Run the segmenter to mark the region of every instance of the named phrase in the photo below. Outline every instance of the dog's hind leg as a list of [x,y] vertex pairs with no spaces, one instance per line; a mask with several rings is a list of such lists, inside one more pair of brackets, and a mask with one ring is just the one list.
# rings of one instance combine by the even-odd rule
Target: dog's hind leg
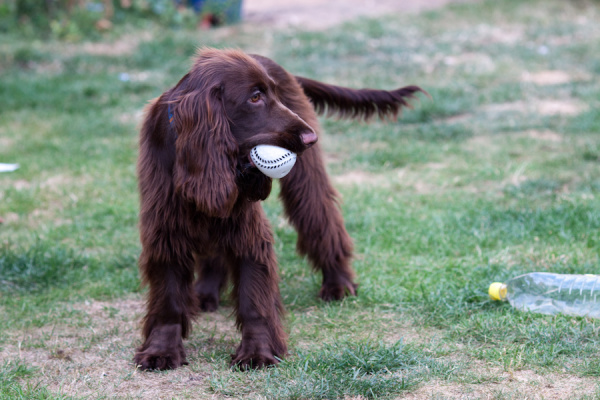
[[202,311],[209,312],[216,311],[219,305],[220,295],[227,281],[228,275],[228,268],[224,257],[217,256],[210,258],[198,259],[196,263],[197,279],[194,285],[194,289],[199,301],[199,306]]

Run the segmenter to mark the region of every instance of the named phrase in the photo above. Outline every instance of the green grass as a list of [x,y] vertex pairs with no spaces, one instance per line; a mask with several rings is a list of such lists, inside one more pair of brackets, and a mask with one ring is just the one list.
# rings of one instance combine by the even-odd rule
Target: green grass
[[[0,398],[132,398],[161,396],[183,398],[276,398],[280,399],[397,398],[408,393],[429,398],[448,398],[443,393],[469,393],[474,398],[556,397],[544,392],[543,382],[581,399],[598,398],[600,320],[530,314],[488,300],[487,285],[530,271],[585,274],[599,272],[600,226],[600,68],[600,4],[592,1],[508,1],[453,5],[417,15],[355,20],[323,31],[283,31],[277,34],[259,27],[239,27],[202,33],[161,28],[160,34],[150,35],[154,22],[135,27],[119,26],[128,36],[120,41],[131,52],[89,51],[96,44],[32,41],[10,33],[0,34],[0,162],[19,162],[18,171],[0,174],[0,360]],[[243,373],[228,369],[229,358],[238,342],[227,299],[219,313],[201,316],[186,344],[190,365],[178,371],[140,374],[131,363],[134,348],[140,344],[139,325],[143,304],[136,263],[140,250],[137,228],[138,199],[135,174],[138,123],[145,104],[175,83],[189,69],[191,57],[198,46],[237,47],[271,57],[296,74],[343,85],[388,88],[415,83],[428,90],[398,122],[369,124],[321,119],[329,171],[342,197],[346,226],[355,241],[359,296],[329,305],[317,299],[321,279],[294,253],[296,233],[283,219],[276,188],[264,205],[274,228],[281,271],[281,291],[288,314],[290,354],[277,368]],[[560,71],[567,80],[534,81],[547,71]],[[103,39],[116,47],[114,35]]]
[[369,342],[348,342],[325,346],[317,351],[299,353],[293,360],[284,362],[267,374],[260,372],[242,376],[230,375],[228,380],[219,377],[210,381],[211,391],[224,396],[241,394],[230,389],[236,386],[236,380],[249,381],[261,381],[267,388],[264,395],[269,398],[285,398],[290,399],[311,398],[324,399],[337,398],[342,392],[347,396],[360,396],[370,399],[408,390],[426,378],[437,377],[446,378],[454,372],[454,367],[435,360],[429,356],[425,356],[421,350],[404,345],[399,342],[391,345],[377,344]]
[[0,398],[5,399],[13,399],[17,400],[26,399],[30,400],[39,399],[65,399],[68,397],[60,396],[56,396],[43,387],[34,386],[30,384],[22,385],[18,381],[35,375],[37,369],[29,367],[18,361],[9,361],[4,362],[0,370]]

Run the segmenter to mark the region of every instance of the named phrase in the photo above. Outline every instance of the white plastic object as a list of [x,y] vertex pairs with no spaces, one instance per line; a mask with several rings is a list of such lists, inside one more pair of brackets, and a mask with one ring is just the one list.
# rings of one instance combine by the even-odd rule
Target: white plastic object
[[287,175],[295,164],[297,157],[297,155],[289,150],[277,146],[269,145],[260,145],[253,147],[250,153],[250,157],[255,166],[264,174],[272,178],[279,179]]
[[4,163],[0,163],[0,172],[10,172],[14,171],[19,168],[19,164],[12,164]]
[[489,289],[489,296],[495,300],[508,300],[513,307],[522,310],[551,315],[562,313],[568,315],[600,318],[600,275],[581,275],[535,272],[518,276],[503,283],[498,282],[492,283]]

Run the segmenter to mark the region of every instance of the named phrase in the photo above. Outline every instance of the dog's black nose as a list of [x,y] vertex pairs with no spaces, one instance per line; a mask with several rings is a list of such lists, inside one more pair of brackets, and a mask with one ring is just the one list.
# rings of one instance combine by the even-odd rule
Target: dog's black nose
[[313,131],[305,131],[300,134],[301,139],[304,145],[309,146],[310,146],[317,142],[318,138],[315,132]]

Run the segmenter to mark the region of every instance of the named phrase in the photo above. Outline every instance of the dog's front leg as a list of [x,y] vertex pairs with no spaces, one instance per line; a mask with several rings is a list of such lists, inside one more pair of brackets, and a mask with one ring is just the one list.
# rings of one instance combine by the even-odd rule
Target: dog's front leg
[[261,255],[262,262],[255,258],[245,258],[237,260],[233,269],[234,288],[233,292],[237,316],[236,323],[242,334],[241,342],[232,358],[231,365],[238,366],[243,369],[252,368],[259,368],[278,363],[278,359],[283,358],[287,352],[286,335],[282,326],[281,317],[283,310],[278,284],[277,267],[274,253],[271,242],[261,243],[260,247],[266,254]]
[[140,259],[140,268],[145,280],[149,286],[147,313],[144,319],[143,326],[144,343],[137,351],[134,357],[135,364],[144,370],[153,369],[159,370],[172,369],[187,364],[185,352],[182,339],[187,336],[191,323],[191,319],[196,309],[196,301],[193,290],[193,261],[191,257],[184,259],[173,259],[169,262],[157,258],[152,255],[153,251],[145,248]]
[[329,181],[322,158],[321,151],[317,143],[300,157],[292,170],[285,178],[281,179],[281,189],[280,196],[283,202],[287,216],[298,233],[297,249],[300,254],[307,255],[312,264],[314,269],[321,271],[323,276],[322,286],[319,295],[323,300],[329,301],[341,299],[348,294],[356,295],[357,284],[353,283],[354,273],[351,266],[353,245],[350,237],[345,228],[343,219],[338,203],[338,194]]

